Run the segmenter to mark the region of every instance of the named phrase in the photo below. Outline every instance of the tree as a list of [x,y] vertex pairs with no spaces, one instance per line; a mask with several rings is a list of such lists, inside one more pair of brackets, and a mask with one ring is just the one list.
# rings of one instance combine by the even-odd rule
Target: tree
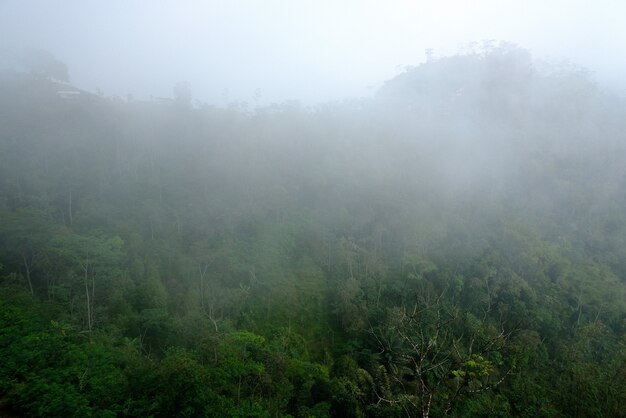
[[80,235],[69,232],[55,237],[53,241],[56,255],[64,260],[67,266],[70,276],[79,281],[84,289],[86,314],[85,315],[88,331],[92,330],[96,319],[95,314],[96,282],[101,278],[107,278],[109,288],[113,285],[112,280],[119,272],[119,265],[121,260],[123,240],[118,237],[107,237],[100,234]]
[[53,233],[53,227],[43,213],[31,210],[20,210],[15,212],[3,213],[0,217],[0,245],[5,256],[9,255],[14,263],[22,267],[30,293],[35,295],[35,288],[34,277],[45,262],[50,251],[49,240]]
[[40,78],[55,80],[63,82],[69,82],[69,76],[67,66],[62,62],[53,56],[50,52],[39,49],[29,49],[22,54],[20,61],[30,72],[34,76]]
[[181,106],[188,108],[191,106],[192,96],[191,85],[187,82],[178,82],[174,87],[174,98],[175,102]]
[[512,332],[505,330],[503,326],[496,328],[485,320],[481,321],[470,313],[461,316],[459,306],[450,305],[444,297],[446,291],[436,294],[426,287],[417,292],[413,308],[395,307],[390,309],[387,320],[381,326],[369,328],[378,346],[380,359],[395,389],[385,395],[382,391],[376,392],[380,402],[401,405],[409,416],[420,416],[427,418],[432,414],[447,416],[463,396],[485,392],[500,384],[511,370],[503,372],[498,369],[502,353]]

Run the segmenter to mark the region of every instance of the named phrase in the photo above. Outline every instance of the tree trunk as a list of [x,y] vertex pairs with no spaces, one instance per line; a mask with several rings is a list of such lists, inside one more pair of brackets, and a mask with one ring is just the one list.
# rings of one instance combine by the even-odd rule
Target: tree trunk
[[198,266],[199,270],[200,285],[200,289],[201,307],[204,313],[205,307],[205,301],[204,280],[207,270],[209,266],[209,263],[205,263],[204,266],[200,265]]
[[84,267],[84,281],[86,296],[87,317],[87,321],[88,329],[90,332],[92,330],[91,313],[91,301],[88,282],[88,265],[87,263]]
[[68,210],[69,224],[71,227],[73,222],[72,205],[72,193],[70,189],[69,193],[68,204]]
[[22,255],[25,269],[26,276],[29,287],[29,288],[31,295],[34,295],[34,292],[32,284],[31,275],[31,267],[27,261],[26,255]]

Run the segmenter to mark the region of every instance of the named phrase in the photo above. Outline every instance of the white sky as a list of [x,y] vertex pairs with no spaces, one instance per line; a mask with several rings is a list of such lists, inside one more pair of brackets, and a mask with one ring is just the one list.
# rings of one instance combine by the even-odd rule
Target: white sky
[[425,48],[434,48],[436,56],[452,54],[468,42],[486,39],[506,40],[531,50],[536,57],[568,60],[591,69],[600,83],[626,88],[626,0],[523,0],[507,1],[485,0],[379,0],[237,0],[211,1],[173,0],[169,1],[107,0],[0,0],[0,48],[36,47],[49,50],[68,65],[73,84],[88,89],[100,88],[106,95],[171,96],[174,83],[185,80],[191,84],[194,97],[213,104],[224,104],[226,88],[229,100],[253,101],[254,90],[260,89],[263,103],[295,99],[310,103],[366,95],[409,65],[417,65],[425,59]]

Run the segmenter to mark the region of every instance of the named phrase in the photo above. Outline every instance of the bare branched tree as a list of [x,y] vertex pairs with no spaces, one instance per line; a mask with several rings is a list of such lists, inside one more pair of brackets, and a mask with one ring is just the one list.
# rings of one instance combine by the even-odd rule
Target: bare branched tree
[[409,416],[420,416],[426,418],[435,413],[439,416],[446,416],[461,397],[489,390],[502,383],[511,370],[501,370],[499,362],[500,352],[505,349],[514,330],[507,330],[502,322],[495,326],[486,315],[481,320],[470,313],[462,313],[457,306],[452,305],[444,298],[447,289],[437,294],[432,291],[425,291],[416,295],[415,302],[411,308],[397,307],[390,309],[385,323],[377,327],[372,326],[369,331],[378,345],[381,358],[392,383],[393,390],[385,394],[377,392],[379,403],[399,403]]

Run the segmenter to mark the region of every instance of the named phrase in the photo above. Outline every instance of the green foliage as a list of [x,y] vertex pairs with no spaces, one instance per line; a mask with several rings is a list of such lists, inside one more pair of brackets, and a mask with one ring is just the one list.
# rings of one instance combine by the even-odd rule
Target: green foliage
[[372,99],[307,109],[285,104],[248,113],[234,109],[192,108],[183,87],[174,106],[91,97],[80,103],[61,100],[51,78],[65,78],[63,67],[45,55],[32,74],[0,79],[0,409],[22,416],[398,417],[402,416],[577,417],[623,416],[626,392],[626,282],[626,226],[624,185],[623,103],[597,90],[584,73],[570,68],[547,74],[536,69],[528,52],[506,44],[495,44],[457,56],[431,60],[392,79]]
[[0,306],[1,318],[0,354],[6,359],[0,370],[0,381],[6,404],[12,408],[27,411],[38,416],[82,416],[94,414],[101,416],[114,416],[120,411],[125,392],[125,380],[116,350],[107,347],[96,341],[91,341],[80,334],[70,325],[53,321],[47,324],[41,317],[40,306],[34,301],[23,302],[24,295],[14,294],[10,300],[2,302]]

